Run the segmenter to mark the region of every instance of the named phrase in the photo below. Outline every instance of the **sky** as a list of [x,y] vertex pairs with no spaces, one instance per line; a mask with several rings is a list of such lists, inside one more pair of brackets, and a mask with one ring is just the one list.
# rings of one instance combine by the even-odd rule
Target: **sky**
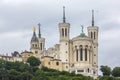
[[46,49],[50,47],[54,47],[54,43],[55,44],[59,43],[59,31],[58,24],[62,22],[62,9],[64,5],[66,8],[66,22],[70,23],[70,36],[71,40],[74,37],[78,36],[81,32],[81,25],[85,26],[84,27],[84,31],[87,36],[87,27],[91,25],[91,10],[94,9],[95,11],[95,25],[99,27],[99,53],[98,57],[99,67],[102,65],[107,65],[111,67],[120,66],[120,41],[120,4],[119,6],[120,1],[118,0],[0,0],[0,54],[4,54],[8,53],[9,54],[15,51],[19,51],[20,53],[23,51],[28,50],[29,52],[30,46],[30,41],[33,33],[32,30],[34,26],[38,29],[38,23],[42,24],[41,25],[41,30],[42,38],[43,36],[46,40],[46,44],[45,42]]

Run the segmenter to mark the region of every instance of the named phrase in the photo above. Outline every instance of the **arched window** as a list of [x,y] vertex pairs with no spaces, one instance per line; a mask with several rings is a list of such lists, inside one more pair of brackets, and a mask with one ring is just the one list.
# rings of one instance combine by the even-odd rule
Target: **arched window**
[[42,51],[42,43],[40,43],[40,48]]
[[96,74],[95,70],[94,72],[93,70],[93,74]]
[[57,67],[59,64],[59,62],[56,62]]
[[94,40],[96,37],[96,33],[94,31]]
[[85,48],[85,61],[87,61],[87,48]]
[[65,35],[67,38],[67,28],[65,28]]
[[77,47],[78,46],[75,46],[75,50]]
[[88,67],[88,69],[88,74],[90,71]]
[[62,27],[62,38],[64,35],[64,29]]
[[35,54],[39,53],[37,52],[39,51],[35,51]]
[[76,51],[76,61],[78,61],[78,48]]
[[91,31],[91,40],[93,37],[93,33]]
[[91,62],[91,58],[92,60],[91,55],[90,51],[89,50],[89,62]]
[[32,44],[32,47],[34,47],[34,44]]
[[35,44],[35,47],[37,47],[37,44]]
[[83,50],[84,49],[80,48],[80,61],[83,61]]
[[48,62],[48,65],[50,65],[50,62]]

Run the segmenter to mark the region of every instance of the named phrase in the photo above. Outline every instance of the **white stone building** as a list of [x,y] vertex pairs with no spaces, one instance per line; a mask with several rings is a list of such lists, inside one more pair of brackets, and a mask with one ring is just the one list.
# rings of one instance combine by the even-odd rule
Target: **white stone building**
[[35,27],[34,29],[32,38],[30,44],[30,52],[32,52],[32,55],[37,56],[35,57],[39,58],[42,62],[41,57],[45,56],[49,56],[57,58],[61,60],[62,62],[62,70],[71,72],[75,72],[77,74],[82,74],[88,76],[90,76],[96,78],[98,75],[98,32],[99,28],[96,26],[94,26],[94,11],[92,11],[92,25],[88,27],[87,26],[88,35],[86,35],[83,31],[83,26],[82,29],[81,34],[71,39],[70,38],[69,36],[70,32],[70,23],[67,23],[65,19],[65,9],[63,6],[63,22],[58,24],[60,37],[59,44],[56,44],[54,48],[50,48],[47,50],[45,50],[45,38],[41,38],[40,25],[39,23],[39,33],[37,38]]
[[0,59],[8,61],[15,62],[17,61],[22,62],[22,57],[20,53],[16,51],[15,50],[12,54],[11,52],[11,55],[5,54],[7,55],[0,55]]

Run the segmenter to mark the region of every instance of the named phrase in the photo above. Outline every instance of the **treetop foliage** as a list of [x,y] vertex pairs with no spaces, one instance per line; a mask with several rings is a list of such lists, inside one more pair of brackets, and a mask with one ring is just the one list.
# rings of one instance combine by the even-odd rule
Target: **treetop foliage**
[[107,66],[101,66],[100,69],[105,77],[106,74],[106,76],[110,76],[111,72],[111,68]]
[[20,62],[12,62],[1,60],[0,61],[0,80],[3,80],[1,79],[6,80],[93,80],[93,78],[84,76],[82,75],[75,75],[75,73],[71,73],[64,71],[59,71],[52,69],[46,68],[48,67],[43,67],[40,69],[39,70],[38,65],[30,65]]
[[28,62],[30,66],[39,66],[41,63],[39,59],[33,56],[29,57],[27,60],[27,64]]

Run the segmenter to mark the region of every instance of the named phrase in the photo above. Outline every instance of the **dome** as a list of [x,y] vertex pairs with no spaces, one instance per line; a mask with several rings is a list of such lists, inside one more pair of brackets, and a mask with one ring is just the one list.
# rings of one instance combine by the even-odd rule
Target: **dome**
[[84,34],[86,33],[82,33],[77,37],[88,37]]
[[73,40],[82,39],[88,39],[88,36],[86,36],[83,30],[84,26],[83,28],[83,25],[81,25],[82,29],[80,35],[74,38],[73,39]]
[[86,33],[82,33],[78,36],[73,38],[72,40],[77,40],[84,39],[88,40],[89,39],[87,35],[84,34]]
[[34,32],[32,37],[31,42],[38,42],[38,39],[35,32]]

